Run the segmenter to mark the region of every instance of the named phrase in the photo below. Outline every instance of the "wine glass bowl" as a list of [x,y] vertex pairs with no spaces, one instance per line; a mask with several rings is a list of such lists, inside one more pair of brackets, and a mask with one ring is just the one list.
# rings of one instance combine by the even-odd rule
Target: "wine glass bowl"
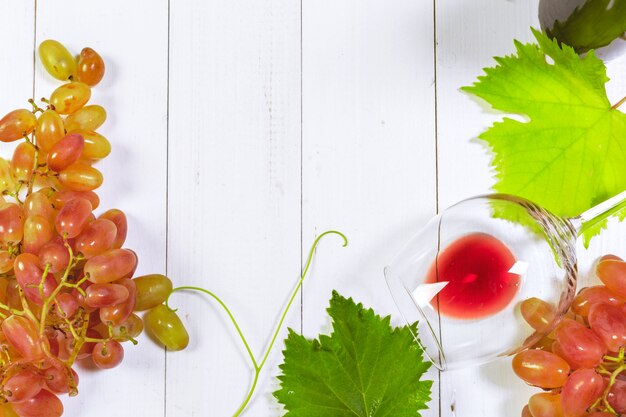
[[[539,206],[521,198],[500,194],[495,194],[467,199],[450,207],[429,221],[424,228],[415,235],[385,271],[385,277],[394,300],[405,321],[412,326],[416,340],[436,367],[445,370],[484,363],[496,358],[513,354],[533,345],[553,329],[568,309],[575,295],[577,270],[575,248],[578,230],[572,221],[554,215]],[[552,313],[544,325],[536,329],[526,322],[521,311],[522,301],[537,298],[549,304]]]

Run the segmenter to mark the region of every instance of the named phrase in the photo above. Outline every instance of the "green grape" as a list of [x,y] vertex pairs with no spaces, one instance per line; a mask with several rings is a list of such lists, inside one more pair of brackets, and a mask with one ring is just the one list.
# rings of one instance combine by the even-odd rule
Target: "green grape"
[[170,279],[163,275],[159,274],[151,274],[135,278],[134,281],[137,287],[137,296],[135,308],[135,311],[141,311],[148,310],[157,306],[165,301],[172,291],[172,283]]
[[57,41],[48,39],[42,42],[39,47],[39,55],[43,65],[47,72],[53,77],[62,81],[70,80],[76,77],[77,69],[77,65],[75,60],[71,53],[60,43]]
[[164,305],[159,305],[148,312],[144,317],[144,321],[145,327],[151,335],[155,338],[169,350],[174,351],[184,350],[188,346],[189,340],[189,336],[182,322],[176,313]]

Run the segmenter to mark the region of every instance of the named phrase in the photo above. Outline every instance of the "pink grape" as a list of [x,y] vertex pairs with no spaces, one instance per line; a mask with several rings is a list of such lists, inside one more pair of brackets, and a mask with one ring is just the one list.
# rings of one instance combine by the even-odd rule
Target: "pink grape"
[[601,376],[592,369],[579,369],[572,373],[563,387],[561,395],[561,401],[564,417],[581,417],[585,416],[588,408],[600,397],[604,390],[604,382]]
[[557,328],[556,335],[556,339],[559,343],[560,350],[564,358],[571,364],[576,364],[575,368],[593,368],[601,362],[604,355],[608,350],[602,341],[592,330],[581,324],[571,319],[564,319]]
[[617,352],[622,346],[626,346],[626,317],[620,308],[607,304],[600,303],[591,306],[589,314],[589,323],[593,331],[599,336],[610,351]]

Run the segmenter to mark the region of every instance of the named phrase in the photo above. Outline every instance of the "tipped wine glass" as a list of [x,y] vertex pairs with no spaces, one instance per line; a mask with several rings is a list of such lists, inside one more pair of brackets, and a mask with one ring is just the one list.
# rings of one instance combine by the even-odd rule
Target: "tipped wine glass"
[[[457,203],[433,218],[410,241],[384,272],[389,289],[404,320],[414,327],[414,336],[428,357],[438,369],[445,370],[480,364],[500,357],[514,354],[531,346],[553,330],[569,308],[575,295],[577,272],[576,239],[586,230],[626,206],[626,191],[574,218],[562,218],[525,199],[509,195],[497,194],[474,197]],[[545,326],[535,329],[524,320],[520,306],[524,303],[550,304],[553,314]]]

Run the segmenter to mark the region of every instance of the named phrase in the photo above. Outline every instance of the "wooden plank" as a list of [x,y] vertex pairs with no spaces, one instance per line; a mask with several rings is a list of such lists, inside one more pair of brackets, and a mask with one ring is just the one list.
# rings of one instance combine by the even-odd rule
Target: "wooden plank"
[[[513,52],[513,38],[528,42],[532,37],[528,26],[537,27],[537,2],[504,2],[493,0],[463,4],[452,0],[437,0],[437,49],[439,152],[439,187],[440,205],[442,209],[466,197],[489,192],[493,180],[489,165],[490,156],[474,138],[502,115],[487,111],[468,96],[458,91],[459,87],[472,83],[484,67],[494,65],[492,58]],[[475,416],[518,415],[530,396],[539,390],[531,388],[515,377],[511,369],[510,358],[476,368],[447,372],[442,375],[442,416],[471,417]],[[622,239],[626,226],[613,222],[607,232],[593,242],[590,249],[586,250],[579,244],[579,254],[581,275],[579,288],[595,282],[589,274],[590,265],[599,255],[611,252],[626,256],[626,247]],[[626,56],[608,61],[609,75],[614,79],[609,86],[609,95],[614,102],[624,95]]]
[[[258,357],[266,344],[279,312],[299,276],[300,267],[300,3],[288,0],[234,1],[190,1],[173,0],[171,4],[170,115],[169,162],[168,271],[178,284],[200,285],[218,293],[234,312]],[[187,295],[175,299],[191,335],[191,346],[183,353],[167,354],[167,416],[207,415],[214,416],[232,415],[247,391],[251,375],[250,365],[235,332],[221,310],[204,297]],[[279,345],[268,363],[248,415],[261,417],[277,415],[276,406],[270,394],[274,388],[280,351]],[[296,306],[290,317],[290,324],[299,326],[300,319]]]
[[[99,192],[103,204],[98,213],[114,206],[126,211],[129,221],[127,246],[137,251],[140,261],[137,273],[165,272],[166,187],[167,33],[167,0],[129,2],[114,0],[100,6],[78,0],[37,1],[37,43],[49,38],[60,40],[76,55],[85,46],[92,47],[101,53],[106,62],[107,72],[102,82],[94,89],[91,102],[103,105],[108,111],[108,120],[100,130],[112,143],[113,150],[109,158],[96,165],[104,174],[105,181]],[[97,417],[123,414],[137,416],[164,416],[164,351],[145,337],[141,337],[139,346],[127,346],[124,364],[107,372],[81,371],[80,396],[65,401],[67,416],[87,415]],[[47,75],[38,62],[36,73],[36,97],[48,96],[60,83]],[[139,15],[145,19],[138,30]]]
[[[436,191],[434,104],[434,24],[432,2],[398,1],[391,3],[375,1],[318,1],[305,1],[303,8],[303,221],[304,251],[317,235],[330,227],[344,232],[351,241],[346,249],[341,248],[339,240],[328,239],[320,249],[304,291],[304,334],[310,338],[329,330],[326,310],[333,289],[364,303],[383,315],[392,314],[394,323],[402,324],[383,279],[383,269],[407,241],[436,210]],[[434,398],[424,416],[437,416],[437,383]],[[437,379],[435,371],[428,376]]]
[[[530,40],[532,35],[528,27],[537,25],[537,1],[521,2],[504,2],[492,0],[471,3],[461,3],[450,0],[437,0],[437,49],[439,152],[439,193],[441,209],[470,196],[487,193],[493,181],[489,165],[489,156],[481,144],[473,139],[501,115],[489,114],[470,97],[459,91],[460,87],[472,83],[484,67],[493,65],[492,57],[510,53],[513,48],[513,39]],[[477,416],[518,415],[533,390],[515,377],[510,368],[510,361],[502,360],[480,367],[442,373],[442,391],[441,416],[470,417]]]
[[[11,0],[0,3],[0,36],[8,42],[9,49],[5,51],[5,61],[0,70],[0,112],[0,117],[12,110],[19,108],[32,108],[26,101],[33,96],[33,81],[34,67],[33,56],[34,34],[34,1]],[[0,149],[0,154],[6,158],[11,158],[14,146],[5,144]]]

